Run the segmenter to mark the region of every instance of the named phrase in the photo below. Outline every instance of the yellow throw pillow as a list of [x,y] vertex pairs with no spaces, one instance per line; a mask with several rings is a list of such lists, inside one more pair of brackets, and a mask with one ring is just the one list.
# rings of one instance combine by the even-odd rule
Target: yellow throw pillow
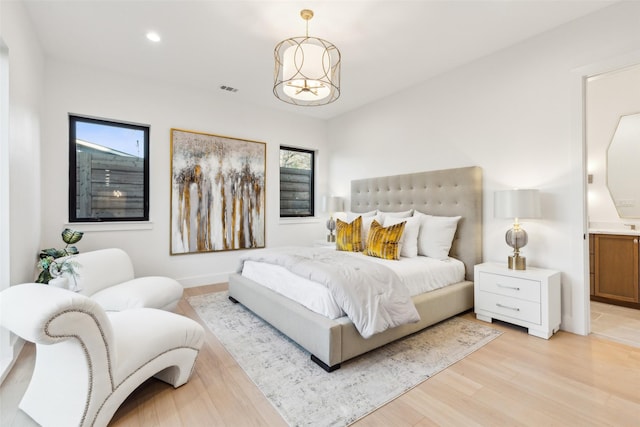
[[357,252],[361,251],[362,216],[359,216],[349,224],[339,219],[336,220],[336,249],[342,251],[348,251]]
[[367,255],[385,259],[394,260],[398,260],[400,255],[400,240],[404,231],[406,221],[386,227],[381,226],[376,220],[374,220],[369,231],[365,252],[363,252]]

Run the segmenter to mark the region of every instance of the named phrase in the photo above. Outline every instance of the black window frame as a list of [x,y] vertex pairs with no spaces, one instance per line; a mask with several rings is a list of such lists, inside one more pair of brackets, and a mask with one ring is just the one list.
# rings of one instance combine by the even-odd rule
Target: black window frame
[[[140,222],[149,221],[150,199],[150,126],[121,121],[83,116],[79,115],[69,114],[69,191],[68,195],[69,223],[117,222]],[[77,217],[76,195],[77,189],[76,181],[77,179],[76,172],[77,163],[76,126],[78,122],[82,122],[138,130],[143,132],[143,142],[144,152],[143,165],[144,169],[143,174],[143,215],[139,216],[99,217]]]
[[[279,146],[279,176],[280,188],[279,192],[280,210],[280,218],[306,218],[315,216],[315,163],[316,161],[315,156],[316,154],[314,150],[287,146]],[[311,156],[310,162],[311,172],[309,186],[310,186],[309,213],[299,214],[282,214],[282,182],[280,174],[282,168],[280,165],[280,154],[282,150],[293,151],[308,154]]]

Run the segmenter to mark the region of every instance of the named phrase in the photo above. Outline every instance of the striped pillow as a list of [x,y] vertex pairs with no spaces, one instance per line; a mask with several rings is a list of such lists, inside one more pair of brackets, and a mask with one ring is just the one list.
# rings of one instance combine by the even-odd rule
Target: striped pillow
[[336,220],[336,249],[342,251],[348,251],[357,252],[361,251],[362,217],[359,216],[349,224],[339,219]]
[[400,256],[400,241],[405,227],[406,221],[386,227],[382,227],[375,219],[372,223],[367,240],[366,248],[364,253],[367,255],[390,260],[398,260]]

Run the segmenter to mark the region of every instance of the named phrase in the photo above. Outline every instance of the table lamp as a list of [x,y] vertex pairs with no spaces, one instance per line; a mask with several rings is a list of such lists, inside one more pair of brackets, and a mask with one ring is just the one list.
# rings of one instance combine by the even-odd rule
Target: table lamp
[[526,270],[526,258],[520,255],[520,249],[524,247],[528,241],[528,236],[525,230],[519,225],[519,219],[528,218],[539,218],[541,215],[539,192],[537,189],[515,189],[511,190],[499,191],[494,193],[494,216],[497,218],[514,218],[514,223],[513,228],[509,229],[506,233],[505,237],[506,243],[514,249],[513,254],[508,257],[508,268],[516,270]]
[[325,212],[329,211],[330,217],[328,221],[327,219],[326,226],[329,232],[327,239],[328,242],[335,242],[335,236],[334,231],[336,227],[336,223],[333,217],[333,213],[343,211],[344,202],[342,197],[332,196],[325,200]]

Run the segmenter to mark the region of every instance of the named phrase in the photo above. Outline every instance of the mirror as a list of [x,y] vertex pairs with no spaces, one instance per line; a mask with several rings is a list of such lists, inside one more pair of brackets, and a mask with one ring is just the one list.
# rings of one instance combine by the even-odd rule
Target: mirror
[[607,185],[618,214],[622,218],[640,218],[640,112],[636,114],[621,116],[607,151]]

